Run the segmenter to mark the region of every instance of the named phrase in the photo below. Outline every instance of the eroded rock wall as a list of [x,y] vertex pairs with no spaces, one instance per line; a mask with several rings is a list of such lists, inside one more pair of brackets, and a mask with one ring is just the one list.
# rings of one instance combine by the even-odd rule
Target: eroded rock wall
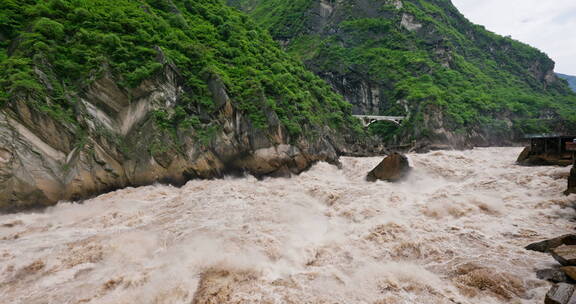
[[133,89],[121,89],[112,75],[106,74],[92,84],[79,98],[76,108],[76,122],[60,121],[32,107],[26,99],[16,100],[0,111],[0,211],[11,211],[50,205],[62,200],[78,200],[118,188],[163,182],[179,185],[192,178],[217,178],[229,173],[249,173],[257,176],[274,175],[284,176],[301,172],[319,160],[337,164],[339,154],[361,154],[384,151],[379,145],[355,145],[352,138],[333,133],[330,129],[308,130],[318,135],[313,137],[290,138],[274,111],[267,111],[268,128],[259,129],[233,105],[222,82],[217,79],[209,80],[209,86],[219,111],[209,118],[217,131],[208,140],[199,138],[198,130],[192,128],[181,130],[174,134],[162,129],[155,121],[153,113],[158,109],[172,110],[178,103],[183,91],[177,70],[172,66],[167,64],[162,72]]

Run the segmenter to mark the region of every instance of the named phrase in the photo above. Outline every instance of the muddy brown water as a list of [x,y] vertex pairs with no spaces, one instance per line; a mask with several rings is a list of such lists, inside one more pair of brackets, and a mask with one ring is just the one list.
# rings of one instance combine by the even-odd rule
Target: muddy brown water
[[365,174],[378,164],[381,158],[342,158],[342,170],[323,162],[293,179],[267,179],[260,181],[251,177],[209,181],[192,181],[181,188],[160,185],[126,189],[103,195],[81,204],[62,203],[41,213],[21,213],[0,216],[0,303],[221,303],[368,303],[373,304],[414,303],[541,303],[550,284],[536,279],[534,270],[555,264],[549,256],[522,249],[530,243],[574,230],[574,197],[562,197],[568,168],[515,166],[514,162],[521,148],[483,148],[466,151],[446,151],[407,155],[415,169],[407,180],[398,184],[364,182]]

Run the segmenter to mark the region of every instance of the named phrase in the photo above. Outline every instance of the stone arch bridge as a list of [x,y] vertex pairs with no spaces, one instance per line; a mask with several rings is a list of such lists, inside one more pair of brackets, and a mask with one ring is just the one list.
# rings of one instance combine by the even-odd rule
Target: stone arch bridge
[[368,127],[369,126],[373,123],[379,121],[389,121],[399,125],[403,122],[402,121],[407,117],[403,116],[384,116],[364,115],[355,115],[353,116],[359,118],[364,126],[364,127]]

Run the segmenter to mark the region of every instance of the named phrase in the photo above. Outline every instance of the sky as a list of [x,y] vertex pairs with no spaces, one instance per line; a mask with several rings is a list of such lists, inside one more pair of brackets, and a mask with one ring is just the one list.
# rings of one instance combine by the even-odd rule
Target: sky
[[474,23],[484,25],[488,30],[504,36],[511,35],[513,39],[521,41],[537,48],[544,52],[556,62],[556,72],[572,75],[576,75],[576,0],[451,0],[461,13]]

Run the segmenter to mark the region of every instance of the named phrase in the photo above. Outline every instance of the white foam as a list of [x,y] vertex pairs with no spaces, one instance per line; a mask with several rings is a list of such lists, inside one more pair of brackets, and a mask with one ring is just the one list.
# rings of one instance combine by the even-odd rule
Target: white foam
[[566,181],[559,177],[567,172],[568,168],[520,167],[513,164],[519,148],[487,148],[468,151],[435,152],[408,156],[415,169],[407,180],[397,184],[365,182],[366,175],[382,158],[342,158],[343,169],[322,163],[293,179],[267,179],[260,181],[250,177],[208,181],[192,181],[180,188],[159,185],[121,190],[78,204],[62,203],[41,213],[25,213],[0,216],[0,296],[8,303],[191,303],[202,280],[203,286],[226,303],[508,303],[542,303],[547,285],[535,278],[534,269],[551,264],[550,257],[522,250],[525,244],[571,231],[572,199],[561,196]]

